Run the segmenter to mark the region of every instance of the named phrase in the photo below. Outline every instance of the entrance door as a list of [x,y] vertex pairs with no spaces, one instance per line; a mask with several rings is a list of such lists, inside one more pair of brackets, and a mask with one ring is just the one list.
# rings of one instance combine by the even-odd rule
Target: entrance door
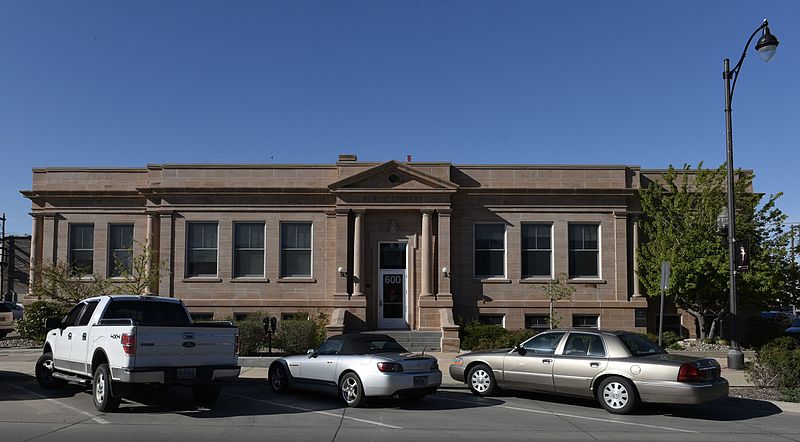
[[407,315],[407,273],[406,268],[407,258],[405,242],[385,242],[379,244],[379,266],[378,315],[380,328],[404,329],[408,328]]

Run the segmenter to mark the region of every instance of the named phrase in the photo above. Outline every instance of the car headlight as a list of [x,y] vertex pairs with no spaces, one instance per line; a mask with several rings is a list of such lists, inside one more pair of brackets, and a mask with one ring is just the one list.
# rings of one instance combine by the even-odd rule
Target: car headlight
[[451,363],[451,365],[463,365],[464,361],[464,360],[462,357],[458,356],[456,357],[455,357]]

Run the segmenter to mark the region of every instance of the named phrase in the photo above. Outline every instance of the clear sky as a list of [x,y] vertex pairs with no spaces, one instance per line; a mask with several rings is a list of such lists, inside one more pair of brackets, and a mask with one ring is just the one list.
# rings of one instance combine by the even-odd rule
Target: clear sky
[[144,166],[149,163],[334,163],[339,153],[354,153],[366,161],[404,160],[409,153],[415,161],[450,161],[454,163],[623,164],[654,168],[704,161],[707,166],[719,166],[725,159],[723,57],[738,60],[747,38],[766,17],[781,43],[774,61],[764,64],[751,49],[742,70],[733,102],[735,166],[756,170],[755,190],[766,193],[785,192],[778,206],[799,222],[798,145],[800,51],[800,2],[792,1],[287,1],[3,1],[0,5],[0,211],[7,212],[9,233],[30,233],[30,203],[18,191],[31,188],[31,168],[54,166]]

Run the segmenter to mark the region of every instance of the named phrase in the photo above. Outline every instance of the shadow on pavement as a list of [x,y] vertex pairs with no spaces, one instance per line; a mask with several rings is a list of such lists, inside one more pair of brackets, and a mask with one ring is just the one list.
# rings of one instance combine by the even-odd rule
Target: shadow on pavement
[[0,401],[32,400],[53,399],[72,397],[87,390],[83,387],[71,385],[67,385],[62,388],[50,390],[45,389],[38,385],[34,377],[24,373],[10,371],[0,370],[0,387],[3,390],[0,394]]

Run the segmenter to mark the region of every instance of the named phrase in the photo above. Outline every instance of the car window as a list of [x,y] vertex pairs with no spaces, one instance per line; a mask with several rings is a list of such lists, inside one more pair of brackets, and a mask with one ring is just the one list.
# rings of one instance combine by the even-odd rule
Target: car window
[[326,341],[320,346],[316,352],[317,355],[338,355],[341,349],[342,345],[342,339],[331,339]]
[[537,354],[554,354],[555,350],[565,333],[563,332],[553,332],[549,333],[542,333],[533,337],[524,343],[523,344],[523,348],[529,352]]
[[655,354],[662,354],[667,353],[662,348],[642,335],[630,333],[632,334],[623,334],[618,336],[619,338],[632,356],[645,356]]
[[570,334],[566,341],[563,354],[570,356],[580,356],[603,357],[605,356],[605,350],[603,344],[602,339],[599,335],[583,333],[570,333]]
[[178,303],[150,301],[127,301],[115,300],[110,302],[103,316],[103,319],[131,319],[139,325],[166,326],[186,326],[190,325],[190,320],[183,306]]
[[83,311],[80,316],[77,322],[77,326],[82,326],[87,325],[96,308],[100,301],[92,301],[87,303],[87,307]]
[[63,326],[66,327],[72,326],[76,324],[79,315],[85,306],[84,302],[73,307],[73,308],[66,316],[63,321]]

